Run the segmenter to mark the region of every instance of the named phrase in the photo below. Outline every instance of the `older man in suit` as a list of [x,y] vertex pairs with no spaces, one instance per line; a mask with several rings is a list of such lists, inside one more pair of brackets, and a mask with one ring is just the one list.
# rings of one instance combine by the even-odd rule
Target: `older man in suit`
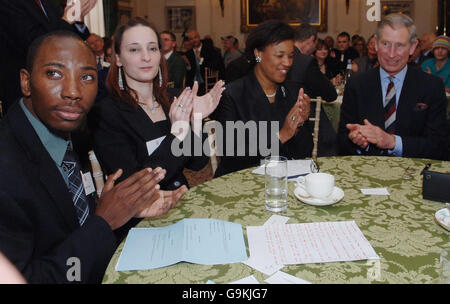
[[186,56],[190,64],[190,69],[188,69],[186,79],[186,85],[192,87],[196,80],[199,84],[199,95],[203,95],[206,91],[205,84],[205,66],[219,72],[219,76],[223,78],[224,66],[221,55],[212,45],[201,42],[199,33],[195,30],[190,30],[187,34],[188,39],[192,42],[193,48],[186,53]]
[[398,14],[392,14],[385,17],[379,25],[376,33],[377,43],[376,43],[380,67],[358,75],[351,78],[345,89],[338,134],[339,145],[342,154],[378,155],[440,159],[445,158],[445,117],[447,102],[443,83],[440,79],[407,65],[409,57],[415,50],[418,43],[413,20],[406,15]]
[[81,22],[86,14],[95,6],[97,0],[81,0],[65,7],[63,16],[50,0],[0,0],[0,32],[2,32],[4,37],[3,42],[0,46],[0,53],[2,62],[0,71],[1,87],[2,85],[0,100],[2,100],[6,111],[21,95],[19,80],[19,73],[20,69],[25,67],[26,55],[29,46],[34,39],[49,32],[57,30],[67,30],[76,32],[85,40],[89,35],[89,31],[85,25]]
[[94,54],[78,36],[71,32],[58,31],[38,38],[30,47],[27,68],[21,70],[21,86],[24,97],[12,106],[0,126],[0,149],[2,153],[0,161],[0,250],[7,256],[30,283],[100,283],[105,270],[126,229],[137,221],[134,217],[151,217],[163,214],[173,207],[186,189],[169,192],[159,191],[158,183],[166,173],[160,168],[143,170],[114,186],[114,182],[123,174],[121,169],[110,176],[96,205],[82,172],[70,133],[78,128],[93,104],[97,91],[97,72]]

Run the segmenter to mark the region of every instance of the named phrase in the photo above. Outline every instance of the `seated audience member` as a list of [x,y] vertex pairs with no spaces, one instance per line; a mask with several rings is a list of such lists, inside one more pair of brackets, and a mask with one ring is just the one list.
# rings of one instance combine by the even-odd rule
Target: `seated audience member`
[[404,14],[392,14],[385,17],[378,26],[376,34],[376,43],[380,67],[351,78],[345,89],[338,133],[338,138],[341,154],[366,155],[384,155],[388,156],[442,159],[445,153],[446,111],[447,102],[443,82],[436,77],[425,73],[418,69],[408,67],[407,63],[410,56],[417,46],[416,28],[412,19]]
[[332,101],[336,100],[337,96],[336,90],[330,81],[321,73],[316,59],[312,55],[316,49],[317,37],[317,32],[311,25],[304,23],[296,29],[293,64],[288,73],[287,79],[297,82],[305,86],[313,99],[319,96],[326,101]]
[[0,72],[0,98],[3,102],[3,109],[6,114],[8,108],[22,96],[19,80],[20,70],[25,67],[28,48],[32,41],[40,36],[52,31],[59,30],[66,30],[75,32],[85,39],[90,35],[89,31],[86,25],[81,22],[84,18],[96,4],[97,0],[80,0],[79,2],[81,9],[72,9],[72,6],[66,5],[62,14],[56,5],[52,1],[36,0],[24,0],[18,1],[4,0],[0,0],[0,27],[3,38],[0,45],[0,55],[2,58]]
[[337,40],[337,48],[333,49],[332,48],[331,57],[336,58],[337,64],[337,70],[343,73],[346,69],[347,65],[349,59],[353,61],[354,59],[359,57],[359,53],[352,47],[350,45],[350,36],[347,32],[343,32],[338,35]]
[[446,36],[440,36],[434,41],[432,51],[434,58],[426,60],[421,66],[422,70],[430,74],[437,76],[443,80],[445,87],[447,92],[450,93],[450,61],[448,60],[450,47],[450,39]]
[[413,66],[411,67],[421,68],[419,64],[419,60],[421,56],[422,49],[421,48],[421,42],[419,38],[418,40],[418,44],[412,55],[409,56],[408,65]]
[[109,38],[105,38],[104,41],[104,61],[110,64],[111,64],[112,52],[113,43],[113,39]]
[[376,45],[376,40],[375,35],[373,35],[369,38],[367,46],[367,55],[357,58],[352,62],[352,67],[354,74],[359,73],[365,72],[371,69],[375,68],[379,66]]
[[239,45],[238,43],[238,39],[233,36],[225,36],[227,37],[222,37],[221,40],[223,41],[224,51],[223,59],[225,68],[226,69],[230,62],[237,59],[242,56],[242,53],[238,50]]
[[358,35],[352,43],[353,48],[357,51],[359,55],[358,58],[363,56],[367,55],[367,48],[365,40],[363,37]]
[[330,36],[326,36],[324,40],[330,50],[332,50],[334,47],[334,39]]
[[[222,124],[223,138],[217,138],[217,144],[219,148],[223,144],[223,156],[216,172],[216,177],[246,168],[259,165],[261,159],[271,153],[296,159],[310,157],[313,148],[311,130],[303,126],[308,119],[310,99],[303,91],[298,83],[286,81],[286,74],[293,64],[295,31],[288,25],[280,21],[272,20],[262,23],[249,34],[246,43],[246,49],[247,57],[252,59],[253,70],[245,76],[227,85],[217,110],[213,113],[212,117]],[[226,124],[235,123],[235,128],[230,131]],[[239,128],[243,124],[251,129]],[[234,138],[234,142],[229,142],[230,138]],[[265,122],[267,128],[261,127]],[[266,146],[268,151],[264,151]]]
[[315,50],[314,55],[318,63],[320,71],[329,79],[334,86],[340,85],[342,82],[342,76],[338,72],[333,69],[336,66],[332,62],[335,60],[329,56],[330,50],[324,40],[318,39],[317,45]]
[[106,80],[107,74],[109,70],[110,63],[105,60],[105,50],[104,45],[105,47],[104,41],[99,35],[95,34],[91,34],[86,41],[96,56],[97,67],[98,77],[98,92],[95,101],[96,103],[106,97],[108,94],[106,86]]
[[222,77],[224,71],[224,67],[221,54],[217,52],[210,40],[201,41],[199,33],[195,30],[190,30],[187,34],[187,36],[192,43],[193,48],[186,53],[186,56],[189,62],[191,68],[187,70],[186,83],[187,86],[192,87],[195,81],[197,81],[199,85],[199,94],[202,95],[206,93],[205,82],[205,68],[207,67],[216,71],[219,71],[219,77]]
[[416,62],[417,66],[420,68],[422,64],[425,60],[433,58],[433,54],[432,50],[433,46],[433,43],[436,39],[436,34],[432,33],[424,33],[420,38],[420,45],[421,53],[419,57]]
[[152,217],[164,214],[174,207],[187,188],[174,192],[160,192],[158,183],[166,173],[160,168],[144,169],[120,183],[116,184],[123,171],[111,172],[97,204],[92,194],[85,194],[78,158],[74,150],[76,143],[71,140],[71,132],[78,128],[93,104],[97,89],[97,73],[95,56],[87,45],[76,34],[69,32],[54,32],[39,38],[30,46],[26,69],[21,70],[20,81],[24,97],[12,106],[0,126],[0,148],[2,155],[0,162],[0,171],[9,173],[0,175],[0,249],[30,283],[72,283],[67,275],[73,264],[69,259],[76,257],[80,267],[75,283],[100,283],[109,262],[122,238],[122,229],[127,228],[131,219],[135,217]]
[[[186,129],[181,135],[178,125],[189,124],[195,113],[202,113],[202,119],[209,115],[216,107],[221,97],[223,82],[219,81],[209,93],[201,97],[196,97],[197,82],[192,89],[186,88],[179,97],[172,102],[168,98],[166,90],[167,78],[167,69],[164,58],[161,54],[159,37],[153,27],[147,21],[136,17],[116,30],[113,60],[107,80],[110,96],[94,106],[88,118],[90,130],[93,136],[94,150],[101,165],[106,174],[111,174],[119,168],[123,169],[123,177],[127,177],[144,168],[162,166],[167,170],[165,177],[160,183],[161,189],[172,190],[188,184],[183,172],[184,167],[194,170],[201,170],[207,163],[209,158],[205,156],[176,155],[173,147],[187,144],[195,136]],[[200,144],[204,142],[199,138]]]
[[167,63],[168,73],[168,82],[173,82],[173,88],[178,89],[183,89],[186,75],[186,67],[185,62],[181,56],[176,52],[176,35],[169,31],[162,31],[160,35],[162,46],[161,50]]

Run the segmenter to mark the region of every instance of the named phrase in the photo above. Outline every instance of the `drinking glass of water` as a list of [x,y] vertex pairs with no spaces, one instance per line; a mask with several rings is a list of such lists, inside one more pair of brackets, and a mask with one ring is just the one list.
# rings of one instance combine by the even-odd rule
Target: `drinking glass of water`
[[266,209],[273,212],[279,212],[283,211],[287,209],[287,195],[288,191],[287,172],[287,166],[288,160],[284,157],[276,156],[272,156],[265,159],[265,201]]

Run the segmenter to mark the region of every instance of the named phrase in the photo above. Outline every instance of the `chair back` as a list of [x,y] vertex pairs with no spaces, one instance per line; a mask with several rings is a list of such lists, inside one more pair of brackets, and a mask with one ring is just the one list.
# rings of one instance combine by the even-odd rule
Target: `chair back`
[[317,98],[311,99],[311,108],[315,107],[315,111],[314,116],[309,118],[310,121],[314,122],[314,126],[312,136],[313,134],[313,145],[312,158],[315,159],[317,158],[318,150],[318,140],[319,136],[320,120],[320,116],[322,100],[320,96]]
[[205,122],[205,126],[204,127],[208,134],[208,141],[210,149],[210,164],[212,169],[212,173],[214,176],[216,169],[217,171],[218,163],[217,156],[216,135],[216,125],[217,121],[213,120],[209,120]]
[[175,86],[175,82],[173,81],[171,81],[167,83],[167,88],[174,88]]
[[205,67],[205,78],[204,76],[205,84],[205,90],[207,94],[214,86],[219,80],[219,71],[211,69],[212,68]]
[[94,152],[92,150],[88,152],[89,158],[91,164],[93,176],[96,188],[97,196],[99,197],[101,196],[104,185],[104,176],[100,165]]

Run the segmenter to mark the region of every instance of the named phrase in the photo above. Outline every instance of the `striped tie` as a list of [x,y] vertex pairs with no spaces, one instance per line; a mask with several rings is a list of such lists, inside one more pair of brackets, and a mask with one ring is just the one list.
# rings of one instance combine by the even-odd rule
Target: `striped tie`
[[390,82],[387,89],[387,92],[384,105],[385,117],[384,116],[385,122],[385,128],[386,132],[390,134],[394,134],[395,132],[396,118],[396,92],[393,80],[394,79],[393,77],[389,77]]
[[62,166],[64,171],[68,173],[69,190],[72,195],[72,199],[74,204],[80,225],[81,227],[86,219],[89,213],[89,209],[88,200],[86,196],[81,177],[81,171],[77,156],[72,150],[70,146],[69,146],[64,157]]

